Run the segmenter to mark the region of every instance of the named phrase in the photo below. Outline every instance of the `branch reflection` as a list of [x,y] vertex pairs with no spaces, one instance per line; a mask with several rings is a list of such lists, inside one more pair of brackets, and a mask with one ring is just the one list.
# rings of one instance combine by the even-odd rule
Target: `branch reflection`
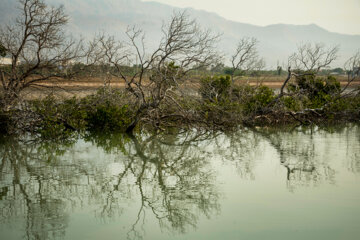
[[[7,139],[0,143],[0,223],[18,229],[26,239],[53,239],[64,238],[70,225],[70,217],[73,211],[88,210],[100,221],[112,221],[118,218],[123,219],[124,226],[120,227],[118,232],[129,239],[139,239],[145,237],[146,224],[156,222],[162,231],[181,234],[197,227],[201,218],[210,218],[220,212],[220,185],[216,178],[222,163],[236,169],[241,179],[256,180],[257,166],[270,158],[277,157],[282,170],[282,176],[290,192],[300,187],[317,186],[325,183],[334,185],[338,173],[336,169],[346,166],[347,170],[356,174],[360,173],[360,126],[351,125],[344,128],[313,128],[275,129],[266,128],[244,129],[231,133],[192,131],[156,134],[145,133],[134,136],[120,134],[90,135],[67,142],[29,142]],[[341,159],[335,163],[329,160],[334,157]]]
[[[197,146],[196,142],[208,138],[207,134],[194,132],[188,132],[175,135],[151,135],[143,134],[138,136],[114,135],[97,135],[87,136],[84,141],[80,140],[72,147],[55,143],[23,143],[16,141],[7,141],[0,146],[1,156],[1,185],[0,190],[1,222],[6,222],[25,215],[25,224],[26,239],[44,239],[59,238],[64,237],[69,220],[68,212],[75,207],[98,206],[94,214],[104,220],[110,220],[123,214],[127,204],[139,204],[135,219],[129,228],[128,235],[129,239],[141,238],[144,234],[142,230],[146,217],[156,218],[161,229],[182,234],[190,227],[195,229],[200,216],[209,217],[219,212],[218,191],[215,185],[215,175],[209,163],[210,159],[202,155]],[[105,157],[85,159],[94,152],[99,152],[99,148],[104,149]],[[92,145],[85,142],[92,142],[96,144]]]
[[[254,129],[252,130],[259,135],[270,144],[271,147],[277,151],[281,164],[286,170],[286,181],[288,189],[293,192],[297,187],[304,186],[317,186],[323,183],[336,184],[336,172],[334,168],[330,163],[330,159],[333,158],[330,154],[334,154],[334,148],[339,148],[338,152],[344,152],[344,155],[340,154],[338,163],[345,161],[350,171],[356,173],[360,173],[358,153],[360,153],[359,144],[360,128],[356,125],[350,125],[336,128],[332,127],[326,127],[322,128],[316,127],[298,127],[287,129],[266,128]],[[338,143],[329,141],[336,139],[343,139]],[[332,137],[328,138],[331,133]],[[346,142],[342,142],[345,138]],[[341,143],[344,145],[339,145]]]

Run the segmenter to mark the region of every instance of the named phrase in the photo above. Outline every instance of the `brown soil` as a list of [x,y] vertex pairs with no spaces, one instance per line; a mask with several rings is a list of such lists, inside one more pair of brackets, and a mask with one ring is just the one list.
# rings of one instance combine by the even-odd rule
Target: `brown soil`
[[[84,77],[71,81],[67,80],[62,80],[50,81],[40,84],[45,87],[37,88],[30,88],[25,90],[22,94],[23,97],[27,99],[31,99],[44,97],[50,93],[56,93],[57,96],[66,98],[74,96],[83,97],[92,93],[96,92],[96,90],[104,86],[104,82],[102,78],[94,78]],[[269,87],[273,89],[280,89],[286,77],[284,76],[267,76],[265,77],[243,77],[235,79],[235,84],[239,85],[244,84],[250,84],[251,86],[255,86],[261,84]],[[200,87],[200,83],[199,78],[194,77],[192,80],[185,81],[181,88],[187,90],[191,89],[193,93]],[[112,78],[110,82],[111,87],[120,89],[125,88],[124,82],[120,79],[116,79]],[[340,82],[341,86],[345,86],[347,84],[347,80],[345,76],[336,77]],[[350,88],[360,87],[360,82],[358,81],[354,82],[350,85]]]
[[[79,90],[96,89],[104,86],[104,81],[100,78],[96,78],[92,77],[92,78],[87,77],[85,78],[81,78],[71,81],[66,81],[46,82],[41,84],[47,87],[56,87],[71,90]],[[253,86],[261,84],[267,86],[271,88],[280,88],[282,85],[286,77],[282,76],[267,76],[263,77],[251,77],[235,78],[235,84],[249,84]],[[116,88],[125,88],[125,83],[120,79],[115,79],[113,78],[110,82],[110,86]],[[196,89],[200,86],[198,77],[185,82],[185,86],[189,87],[191,86]],[[345,76],[339,76],[337,78],[342,86],[344,86],[347,84],[347,80]],[[349,86],[354,87],[360,86],[360,82],[356,81],[358,82],[354,82]]]

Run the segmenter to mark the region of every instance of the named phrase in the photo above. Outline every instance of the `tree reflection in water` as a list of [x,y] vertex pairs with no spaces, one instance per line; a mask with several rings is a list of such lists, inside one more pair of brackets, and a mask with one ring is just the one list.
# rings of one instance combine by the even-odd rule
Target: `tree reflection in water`
[[[145,221],[155,219],[161,229],[174,233],[183,233],[192,228],[196,228],[201,215],[208,218],[220,212],[219,200],[220,196],[219,185],[216,180],[216,160],[234,166],[242,179],[256,179],[257,159],[267,159],[266,153],[272,149],[276,150],[280,165],[285,169],[284,181],[290,191],[295,191],[298,187],[315,186],[325,183],[333,184],[336,180],[336,168],[329,161],[330,147],[339,147],[340,156],[350,172],[360,173],[360,126],[351,125],[344,128],[319,129],[315,128],[273,129],[265,128],[243,129],[233,133],[216,133],[196,131],[178,132],[171,134],[140,134],[135,137],[121,134],[91,135],[68,142],[27,142],[8,139],[0,143],[0,223],[19,228],[25,239],[55,239],[65,237],[71,213],[74,209],[89,208],[94,209],[94,215],[102,220],[111,221],[115,218],[125,218],[130,204],[132,211],[136,205],[135,215],[127,227],[127,238],[138,239],[144,237]],[[342,140],[342,145],[326,140],[338,138]]]
[[[117,202],[114,193],[121,189],[128,189],[127,193],[133,193],[135,189],[140,199],[140,205],[137,214],[137,218],[128,234],[129,238],[140,237],[139,226],[145,219],[145,209],[149,210],[157,219],[161,228],[181,233],[185,232],[188,225],[195,228],[200,213],[208,217],[219,210],[217,189],[214,184],[215,182],[213,171],[209,163],[209,158],[202,156],[201,152],[196,150],[197,146],[196,141],[207,139],[208,135],[205,133],[188,132],[175,135],[153,135],[129,136],[123,138],[124,142],[113,145],[114,141],[108,141],[108,136],[97,136],[91,139],[98,145],[109,151],[120,151],[127,157],[122,160],[123,165],[119,174],[108,182],[103,184],[103,188],[107,190],[106,199],[101,212],[102,216],[108,215],[112,213],[112,203]],[[123,184],[123,179],[135,179],[135,185]],[[120,139],[117,135],[115,138]]]
[[65,235],[65,231],[68,224],[68,213],[72,208],[89,204],[100,206],[95,214],[103,219],[109,219],[117,215],[121,215],[124,210],[124,201],[140,202],[136,219],[130,228],[128,234],[128,239],[141,238],[143,234],[141,230],[147,214],[151,213],[158,221],[161,228],[173,232],[184,233],[188,227],[196,227],[199,216],[203,215],[209,217],[219,211],[218,199],[219,195],[215,185],[215,177],[208,158],[196,150],[196,142],[206,139],[209,135],[205,133],[188,132],[175,135],[149,135],[143,134],[136,137],[123,135],[87,136],[85,141],[91,141],[110,155],[116,156],[114,163],[101,159],[97,161],[88,161],[70,156],[78,154],[78,145],[73,146],[71,151],[63,151],[70,146],[57,143],[21,143],[17,141],[7,141],[0,146],[1,156],[1,221],[5,222],[18,217],[25,216],[26,239],[43,239],[60,238]]
[[[263,137],[278,153],[281,165],[286,168],[286,179],[288,189],[292,192],[298,187],[303,186],[316,186],[322,183],[326,182],[334,185],[336,181],[336,172],[329,162],[331,156],[329,156],[333,150],[331,147],[339,148],[339,151],[344,151],[347,156],[341,156],[343,159],[338,160],[346,160],[346,164],[349,166],[349,170],[356,173],[360,173],[360,162],[358,156],[360,152],[359,146],[360,140],[360,129],[358,125],[347,125],[349,126],[331,127],[298,127],[287,129],[282,128],[281,130],[274,128],[253,129],[254,132]],[[346,141],[342,146],[326,141],[329,134],[333,136],[329,139],[341,139]],[[358,136],[354,140],[352,136]],[[347,149],[340,149],[343,147]]]
[[1,191],[0,206],[1,222],[4,223],[11,220],[12,217],[24,218],[25,223],[24,230],[26,239],[45,239],[60,238],[65,235],[65,230],[68,224],[68,217],[64,206],[66,201],[63,189],[66,184],[67,175],[72,170],[72,166],[66,169],[60,168],[56,159],[58,154],[61,154],[69,145],[58,145],[50,146],[46,143],[39,146],[36,144],[26,144],[15,141],[8,140],[0,145],[0,154],[1,158],[0,173],[0,187]]
[[255,176],[254,169],[256,166],[256,160],[262,152],[263,151],[259,151],[261,140],[262,140],[260,135],[250,129],[242,129],[238,131],[221,134],[214,134],[212,140],[207,144],[213,146],[212,153],[222,159],[223,163],[232,165],[236,168],[237,172],[242,179],[255,180]]

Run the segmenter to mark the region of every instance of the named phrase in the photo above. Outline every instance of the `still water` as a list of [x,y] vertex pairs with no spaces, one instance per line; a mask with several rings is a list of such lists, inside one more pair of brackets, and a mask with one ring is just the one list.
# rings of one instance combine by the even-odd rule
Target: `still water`
[[243,129],[230,134],[191,131],[168,134],[142,134],[134,137],[118,134],[102,136],[86,136],[64,143],[29,141],[2,140],[0,146],[0,239],[158,239],[338,239],[345,240],[360,239],[360,125],[348,125],[343,127],[321,128],[265,129]]

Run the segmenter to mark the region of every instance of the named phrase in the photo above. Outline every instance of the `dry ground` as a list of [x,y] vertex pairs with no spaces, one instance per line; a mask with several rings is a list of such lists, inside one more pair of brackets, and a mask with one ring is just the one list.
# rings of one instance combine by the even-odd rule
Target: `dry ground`
[[[85,78],[80,78],[69,81],[63,80],[50,81],[42,83],[43,87],[34,88],[30,88],[24,91],[22,95],[25,99],[29,99],[40,98],[45,96],[51,93],[56,93],[57,96],[61,98],[66,98],[75,96],[78,97],[83,97],[92,93],[96,92],[97,89],[104,86],[104,79],[97,77],[98,78],[90,77],[83,77]],[[262,84],[269,87],[273,89],[279,89],[283,83],[287,76],[262,76],[260,77],[241,77],[235,78],[235,84],[239,85],[244,84],[249,84],[253,86],[257,85]],[[200,77],[195,77],[190,80],[185,81],[181,88],[186,91],[192,93],[196,94],[197,89],[200,87]],[[120,89],[125,88],[124,82],[120,79],[111,78],[109,82],[111,87]],[[336,76],[342,86],[344,86],[347,84],[347,80],[346,76]],[[358,87],[360,86],[360,82],[358,81],[350,85],[351,88]]]

